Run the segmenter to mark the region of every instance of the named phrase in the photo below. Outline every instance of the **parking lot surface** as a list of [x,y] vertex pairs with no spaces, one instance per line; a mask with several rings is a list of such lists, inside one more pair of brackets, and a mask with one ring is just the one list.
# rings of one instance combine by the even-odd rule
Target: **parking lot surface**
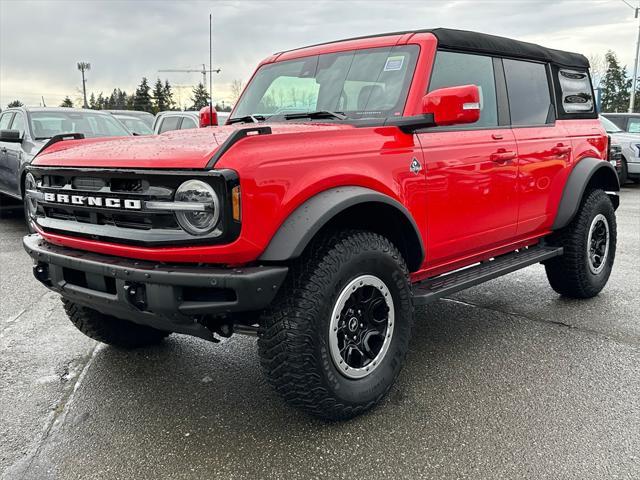
[[606,289],[595,299],[580,301],[562,299],[548,287],[543,267],[538,265],[465,291],[418,311],[412,348],[403,372],[387,399],[373,412],[345,423],[323,423],[285,406],[264,381],[259,367],[255,338],[236,336],[217,344],[174,334],[160,346],[128,352],[97,344],[76,331],[65,316],[60,300],[31,277],[31,261],[20,245],[24,230],[21,208],[4,207],[0,221],[0,477],[4,479],[205,478],[263,478],[276,479],[343,478],[640,479],[640,185],[624,187],[618,216],[618,250],[613,273]]

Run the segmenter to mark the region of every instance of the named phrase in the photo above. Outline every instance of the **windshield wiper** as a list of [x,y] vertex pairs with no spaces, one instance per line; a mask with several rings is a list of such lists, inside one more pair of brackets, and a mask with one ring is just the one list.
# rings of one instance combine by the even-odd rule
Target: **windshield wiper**
[[240,123],[258,123],[259,121],[263,121],[265,120],[265,116],[261,115],[247,115],[245,116],[232,118],[227,121],[227,124]]
[[316,118],[334,118],[340,120],[344,120],[347,118],[343,112],[336,112],[325,110],[319,110],[321,111],[307,112],[303,112],[287,114],[284,115],[284,118],[288,120],[290,119],[307,118],[313,119]]

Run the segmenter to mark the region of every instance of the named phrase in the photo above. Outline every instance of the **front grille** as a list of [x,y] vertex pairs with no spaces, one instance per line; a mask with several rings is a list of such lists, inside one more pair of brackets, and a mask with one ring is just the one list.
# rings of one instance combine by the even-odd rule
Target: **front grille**
[[[218,243],[234,239],[239,234],[239,224],[230,220],[231,201],[226,201],[232,189],[238,182],[236,173],[228,170],[212,171],[161,171],[139,170],[135,171],[55,168],[32,167],[31,171],[43,196],[38,202],[36,222],[44,231],[113,242],[144,245],[154,245],[192,243]],[[182,182],[193,178],[198,178],[209,183],[217,193],[221,201],[220,221],[217,228],[205,237],[194,237],[182,230],[171,210],[145,209],[145,202],[171,202],[175,191]],[[64,203],[46,198],[47,194],[68,196],[70,200]],[[71,203],[73,199],[82,199],[79,205]],[[89,203],[88,198],[100,203]]]

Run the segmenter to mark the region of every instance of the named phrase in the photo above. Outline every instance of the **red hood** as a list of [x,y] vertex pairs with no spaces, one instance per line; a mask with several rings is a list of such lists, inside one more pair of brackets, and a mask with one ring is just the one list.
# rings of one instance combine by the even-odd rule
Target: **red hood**
[[[169,132],[155,136],[125,137],[62,141],[51,146],[43,153],[37,156],[32,164],[40,166],[84,167],[140,168],[154,168],[177,169],[190,168],[197,169],[204,168],[215,152],[234,130],[251,126],[244,124],[239,125],[212,127]],[[270,125],[274,134],[299,133],[313,131],[339,130],[353,127],[349,125],[327,124],[320,123],[290,124],[275,123]]]

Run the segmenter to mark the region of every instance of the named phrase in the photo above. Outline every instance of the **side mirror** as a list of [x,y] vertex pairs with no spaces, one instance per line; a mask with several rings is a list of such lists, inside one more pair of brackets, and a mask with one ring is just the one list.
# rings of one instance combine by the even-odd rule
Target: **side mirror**
[[210,106],[205,106],[199,111],[200,127],[217,126],[218,124],[218,119],[216,110]]
[[480,95],[479,88],[474,85],[465,85],[452,87],[443,88],[432,91],[423,97],[422,106],[422,110],[423,114],[433,114],[434,123],[438,126],[442,126],[475,123],[480,117]]
[[17,130],[10,130],[4,129],[0,131],[0,142],[22,143],[21,132]]

